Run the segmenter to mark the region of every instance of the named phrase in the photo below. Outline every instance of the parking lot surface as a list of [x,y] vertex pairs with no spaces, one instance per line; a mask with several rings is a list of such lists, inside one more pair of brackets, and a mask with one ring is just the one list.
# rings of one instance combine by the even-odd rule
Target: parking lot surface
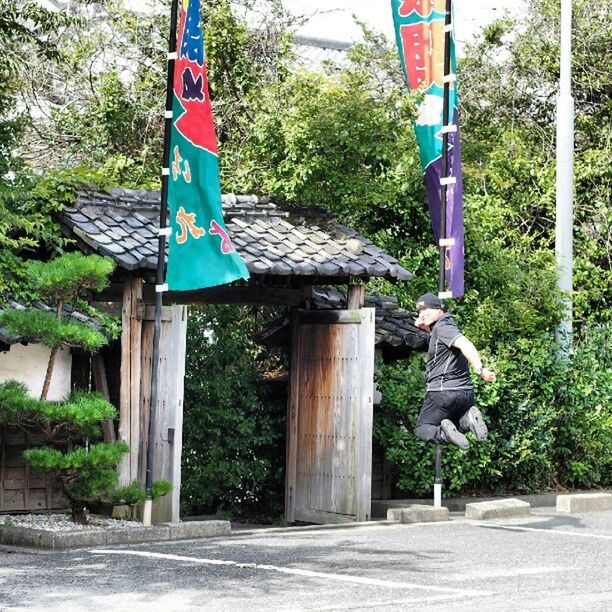
[[346,528],[247,534],[215,539],[126,546],[62,552],[37,552],[0,549],[0,611],[49,610],[63,612],[129,611],[239,611],[426,610],[612,610],[612,512],[558,516],[553,509],[544,509],[525,519],[478,522],[455,517],[448,523],[402,525],[374,524]]

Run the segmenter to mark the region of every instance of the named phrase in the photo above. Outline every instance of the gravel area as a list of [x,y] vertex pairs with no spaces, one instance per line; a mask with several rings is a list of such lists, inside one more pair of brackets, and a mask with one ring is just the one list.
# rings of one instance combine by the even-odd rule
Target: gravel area
[[88,525],[81,525],[73,522],[68,514],[26,514],[24,515],[0,515],[0,525],[31,528],[57,532],[102,530],[115,529],[135,528],[142,527],[142,523],[135,521],[130,521],[114,519],[102,516],[90,515]]

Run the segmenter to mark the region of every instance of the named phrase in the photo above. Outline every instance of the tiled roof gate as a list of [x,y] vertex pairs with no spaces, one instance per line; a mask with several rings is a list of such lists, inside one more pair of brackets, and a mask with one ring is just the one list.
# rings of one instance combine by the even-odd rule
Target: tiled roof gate
[[[234,246],[246,262],[252,279],[199,291],[163,294],[166,306],[162,315],[164,367],[171,373],[165,378],[181,379],[156,414],[157,438],[154,465],[165,466],[155,477],[165,477],[175,485],[172,502],[153,511],[158,520],[177,520],[180,482],[182,412],[182,377],[186,332],[185,309],[171,304],[205,303],[282,304],[294,308],[302,305],[313,310],[302,315],[300,326],[303,347],[316,326],[324,336],[335,340],[321,349],[326,369],[321,374],[323,382],[336,378],[339,366],[357,358],[356,371],[371,372],[374,343],[405,351],[422,346],[424,340],[406,312],[391,298],[364,297],[363,286],[351,286],[348,297],[330,288],[357,279],[384,278],[393,282],[408,280],[413,276],[392,257],[367,239],[333,219],[321,210],[275,202],[267,197],[223,195],[224,218]],[[58,213],[62,229],[82,250],[112,257],[118,264],[113,284],[98,300],[121,304],[122,326],[120,378],[120,414],[119,437],[134,446],[119,470],[122,483],[142,476],[142,458],[146,456],[146,437],[143,428],[147,421],[149,388],[141,382],[147,378],[150,367],[151,310],[158,245],[157,229],[160,201],[158,192],[115,189],[105,193],[90,187],[80,189],[74,204]],[[293,500],[307,500],[308,514],[321,521],[336,520],[339,511],[330,512],[337,500],[326,500],[328,512],[317,510],[317,487],[306,473],[287,481]],[[354,423],[355,393],[371,414],[373,378],[369,373],[352,392],[349,386],[341,392],[345,399],[332,407],[339,422]],[[370,324],[359,350],[347,343],[346,356],[337,340],[348,330],[347,324],[356,325],[356,317],[369,316]],[[356,495],[354,517],[368,517],[371,479],[356,475],[351,495]],[[371,461],[371,435],[366,427],[355,450],[368,466]],[[298,457],[300,442],[320,431],[299,432],[300,415],[291,439]],[[296,417],[297,404],[290,402],[290,414]],[[315,400],[308,410],[322,410]],[[371,424],[371,415],[362,422]]]

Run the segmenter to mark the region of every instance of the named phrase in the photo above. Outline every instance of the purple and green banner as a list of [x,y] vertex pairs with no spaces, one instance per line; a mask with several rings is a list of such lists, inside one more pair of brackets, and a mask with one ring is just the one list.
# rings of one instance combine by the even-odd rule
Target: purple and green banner
[[208,87],[202,25],[199,0],[179,0],[181,5],[174,73],[173,122],[171,133],[168,191],[169,223],[172,229],[169,247],[167,282],[170,290],[179,291],[199,289],[228,283],[237,279],[250,277],[246,265],[233,246],[223,220],[216,136]]
[[[443,117],[444,73],[445,0],[391,0],[397,42],[405,78],[410,90],[421,90],[424,96],[418,110],[415,128],[427,192],[433,231],[436,241],[440,241],[441,213],[441,180],[444,176],[442,166],[442,128],[445,123],[456,126],[456,131],[448,133],[449,153],[449,176],[453,177],[447,186],[446,238],[454,238],[454,245],[447,247],[445,260],[446,277],[454,298],[464,294],[464,249],[462,179],[457,89],[455,80],[450,82],[449,118],[444,122]],[[451,74],[456,74],[454,38],[451,32]]]

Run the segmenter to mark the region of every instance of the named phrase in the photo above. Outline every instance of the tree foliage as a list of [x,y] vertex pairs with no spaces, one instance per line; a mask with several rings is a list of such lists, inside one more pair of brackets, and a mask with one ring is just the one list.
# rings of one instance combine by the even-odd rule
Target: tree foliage
[[[71,321],[61,317],[61,309],[65,301],[75,301],[84,291],[104,289],[115,266],[112,260],[95,255],[87,256],[80,253],[68,253],[48,262],[32,262],[29,266],[29,291],[54,302],[55,314],[34,308],[22,310],[6,309],[0,315],[0,323],[12,333],[21,336],[28,342],[41,342],[51,348],[47,371],[40,400],[28,397],[26,385],[13,380],[0,384],[0,424],[43,433],[49,446],[27,450],[24,454],[25,460],[35,467],[53,474],[59,481],[70,503],[73,520],[80,523],[87,523],[86,509],[97,508],[101,505],[113,506],[118,503],[135,504],[145,498],[141,483],[136,482],[126,487],[118,487],[117,466],[130,447],[122,442],[112,443],[98,442],[90,446],[90,440],[97,441],[101,436],[101,421],[115,418],[117,409],[97,393],[76,392],[65,402],[51,402],[46,400],[52,376],[55,356],[61,344],[75,345],[92,353],[108,342],[104,334],[88,325]],[[159,494],[168,493],[168,483],[159,482],[154,490]]]
[[[488,443],[475,446],[466,457],[447,452],[448,491],[526,491],[553,485],[584,486],[609,483],[609,456],[602,450],[609,439],[610,368],[599,369],[608,357],[602,348],[609,337],[610,301],[610,184],[610,4],[575,0],[573,90],[576,102],[574,304],[577,342],[573,365],[558,360],[552,335],[560,316],[554,257],[555,174],[555,101],[559,71],[559,8],[555,0],[531,1],[520,21],[500,20],[484,29],[479,40],[468,48],[459,66],[466,236],[466,296],[452,305],[463,330],[477,343],[499,375],[498,384],[477,390],[493,433]],[[292,24],[277,0],[260,3],[266,16],[254,29],[237,16],[237,7],[258,3],[217,0],[206,4],[206,41],[211,93],[219,138],[222,182],[225,191],[264,193],[305,205],[321,206],[398,258],[417,277],[408,284],[369,283],[368,291],[394,294],[411,309],[416,297],[436,286],[438,255],[432,236],[412,124],[419,95],[406,93],[394,42],[366,30],[364,42],[353,46],[343,67],[327,66],[320,70],[294,69],[288,30]],[[92,21],[83,31],[67,26],[58,39],[65,61],[53,67],[33,62],[38,88],[28,102],[50,110],[32,122],[26,140],[31,163],[38,168],[75,166],[126,187],[150,187],[158,185],[167,21],[164,14],[136,15],[116,1],[105,4],[107,29]],[[193,511],[263,507],[266,487],[276,492],[278,473],[265,449],[279,444],[282,428],[280,413],[266,409],[266,389],[255,374],[268,359],[251,344],[247,332],[257,317],[232,308],[198,312],[191,324],[186,394],[186,508]],[[375,430],[398,471],[400,486],[409,493],[430,492],[431,450],[413,438],[412,429],[419,408],[423,365],[418,357],[405,364],[380,365],[378,376],[385,400]],[[0,223],[0,260],[37,245],[47,226],[25,226],[13,233]],[[3,195],[21,224],[45,218],[23,213],[22,203],[44,213],[39,196],[33,199],[27,195]],[[13,277],[23,278],[25,267],[10,259]],[[212,343],[203,330],[212,329],[217,339]]]
[[195,514],[218,512],[273,521],[281,512],[283,496],[285,398],[275,396],[271,387],[261,383],[266,366],[271,369],[279,366],[276,358],[269,356],[249,338],[264,320],[243,307],[202,307],[190,310],[185,387],[185,426],[183,436],[182,506],[184,512]]

